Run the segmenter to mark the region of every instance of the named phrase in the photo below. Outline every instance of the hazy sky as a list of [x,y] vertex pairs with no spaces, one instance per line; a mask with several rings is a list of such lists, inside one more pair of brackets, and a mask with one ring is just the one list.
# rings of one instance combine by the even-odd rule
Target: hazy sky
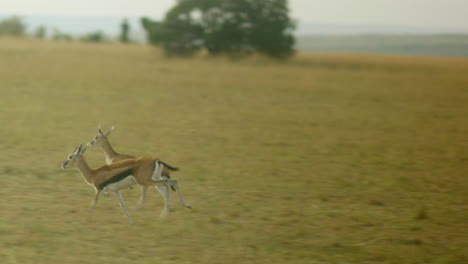
[[[429,28],[447,28],[468,31],[468,0],[290,0],[291,16],[302,22],[308,23],[351,24],[361,24],[399,26],[413,26]],[[174,4],[176,0],[0,0],[0,13],[6,14],[29,15],[72,15],[147,16],[159,18]]]

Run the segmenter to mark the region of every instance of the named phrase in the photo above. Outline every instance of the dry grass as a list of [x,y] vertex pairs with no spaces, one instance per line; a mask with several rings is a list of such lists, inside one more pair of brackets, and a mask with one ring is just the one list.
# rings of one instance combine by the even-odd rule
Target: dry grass
[[[99,45],[8,39],[0,38],[0,118],[2,125],[0,132],[0,185],[0,263],[374,263],[462,263],[468,261],[468,183],[467,178],[468,148],[468,60],[419,57],[305,53],[284,64],[262,58],[234,61],[222,58],[166,59],[154,48],[141,46]],[[113,125],[117,127],[110,139],[117,150],[128,154],[157,156],[182,170],[174,175],[194,209],[189,212],[173,200],[177,210],[164,221],[157,220],[163,199],[153,190],[143,211],[131,210],[137,226],[129,226],[114,196],[104,197],[93,217],[87,218],[87,209],[93,193],[75,170],[59,170],[60,162],[80,143],[86,143],[94,136],[99,123],[106,127]],[[91,149],[86,156],[93,167],[105,163],[100,149]],[[128,207],[135,208],[139,189],[124,191]]]

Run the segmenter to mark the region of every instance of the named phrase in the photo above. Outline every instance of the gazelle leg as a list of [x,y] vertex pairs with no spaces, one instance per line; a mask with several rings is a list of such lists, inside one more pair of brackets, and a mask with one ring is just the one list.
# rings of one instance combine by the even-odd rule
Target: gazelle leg
[[165,206],[170,212],[171,208],[171,201],[172,199],[171,194],[167,185],[162,185],[158,186],[155,186],[161,194],[162,194],[165,201]]
[[168,184],[161,187],[165,188],[164,189],[167,196],[167,200],[166,207],[168,211],[172,211],[171,207],[171,203],[172,199],[170,188]]
[[148,186],[141,186],[141,194],[137,207],[137,209],[141,208],[145,201],[146,201]]
[[171,209],[170,205],[171,201],[171,193],[170,193],[168,185],[167,184],[165,185],[156,185],[155,188],[160,192],[164,199],[165,203],[165,205],[160,215],[160,218],[164,218]]
[[99,190],[96,190],[93,200],[91,202],[90,206],[88,210],[88,214],[87,218],[89,221],[91,217],[97,204],[99,199],[102,194],[103,193]]
[[101,190],[96,190],[93,200],[92,199],[91,204],[89,210],[91,213],[96,206],[100,197],[102,194]]
[[[169,184],[169,180],[161,179],[156,180],[152,179],[148,179],[139,182],[137,177],[137,183],[141,185],[148,186],[155,186],[158,190],[163,196],[165,200],[165,205],[164,209],[161,214],[161,218],[164,218],[167,214],[170,209],[170,203],[171,197],[170,199]],[[159,190],[158,186],[165,186]]]
[[121,194],[120,191],[116,191],[115,193],[118,199],[119,199],[120,205],[127,217],[128,217],[129,223],[133,225],[134,223],[134,222],[127,210]]
[[186,202],[182,193],[178,184],[178,181],[176,180],[170,180],[170,186],[174,187],[176,190],[178,194],[180,200],[182,204],[186,207],[191,209],[192,208],[191,205]]

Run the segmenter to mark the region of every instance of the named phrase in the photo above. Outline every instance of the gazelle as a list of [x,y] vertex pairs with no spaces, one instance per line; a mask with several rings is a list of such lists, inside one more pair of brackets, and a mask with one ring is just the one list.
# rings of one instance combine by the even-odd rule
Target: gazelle
[[[102,149],[104,153],[107,164],[111,164],[120,161],[132,158],[136,157],[131,155],[125,154],[121,154],[115,151],[108,140],[108,136],[113,132],[114,128],[113,126],[107,133],[103,133],[99,125],[98,130],[98,134],[88,145],[92,146],[99,145]],[[164,164],[162,170],[161,179],[170,179],[170,170],[176,171],[179,169],[174,167]],[[148,186],[141,186],[141,193],[137,208],[141,207],[146,200],[147,194]],[[158,190],[163,196],[167,196],[166,192],[170,191],[164,186],[155,186]],[[171,187],[175,192],[175,189],[172,185]]]
[[[91,169],[88,165],[83,155],[86,151],[88,146],[83,148],[80,144],[68,157],[62,164],[62,168],[77,167],[87,183],[95,188],[95,194],[91,204],[91,209],[94,209],[101,195],[108,192],[114,192],[119,200],[120,204],[130,223],[133,224],[133,220],[127,210],[125,204],[121,195],[120,190],[136,184],[143,186],[166,186],[168,191],[169,184],[175,188],[183,205],[188,208],[192,207],[186,203],[178,185],[177,180],[167,179],[161,179],[161,174],[164,163],[157,158],[149,157],[134,158],[118,162],[108,165],[101,166],[95,169]],[[164,217],[170,209],[170,192],[165,193],[165,206],[160,217]]]

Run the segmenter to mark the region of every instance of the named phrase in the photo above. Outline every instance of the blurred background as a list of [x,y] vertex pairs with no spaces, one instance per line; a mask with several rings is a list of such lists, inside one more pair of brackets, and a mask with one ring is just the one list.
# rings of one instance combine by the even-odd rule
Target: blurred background
[[[401,2],[383,0],[379,1],[365,0],[357,2],[349,0],[329,1],[290,0],[288,3],[289,15],[295,26],[294,35],[296,39],[294,46],[297,50],[312,51],[325,51],[387,53],[453,56],[467,56],[468,14],[466,1],[456,0],[429,2],[422,0],[413,0]],[[0,34],[6,34],[5,22],[14,19],[23,26],[13,33],[52,39],[79,39],[91,41],[118,41],[122,33],[122,23],[128,24],[128,40],[137,43],[149,43],[147,32],[142,24],[142,17],[155,21],[163,21],[168,11],[176,5],[176,0],[152,1],[148,0],[128,1],[97,1],[86,0],[75,3],[71,1],[51,0],[39,3],[26,0],[3,1],[0,19],[4,21]],[[194,6],[190,12],[197,13],[200,9]]]
[[[425,0],[139,0],[0,0],[0,236],[0,263],[7,263],[195,263],[292,263],[297,264],[332,263],[457,264],[468,263],[468,0],[429,1]],[[105,132],[116,126],[109,140],[115,151],[123,154],[158,157],[181,170],[170,174],[177,179],[191,210],[184,208],[173,193],[173,211],[163,221],[158,218],[164,202],[156,190],[150,189],[145,205],[136,211],[140,188],[122,190],[122,194],[136,225],[130,226],[113,193],[102,198],[93,214],[87,212],[94,193],[76,169],[60,169],[60,165],[80,143],[86,144],[96,136],[99,124]],[[100,147],[89,148],[84,157],[93,169],[106,163]]]

